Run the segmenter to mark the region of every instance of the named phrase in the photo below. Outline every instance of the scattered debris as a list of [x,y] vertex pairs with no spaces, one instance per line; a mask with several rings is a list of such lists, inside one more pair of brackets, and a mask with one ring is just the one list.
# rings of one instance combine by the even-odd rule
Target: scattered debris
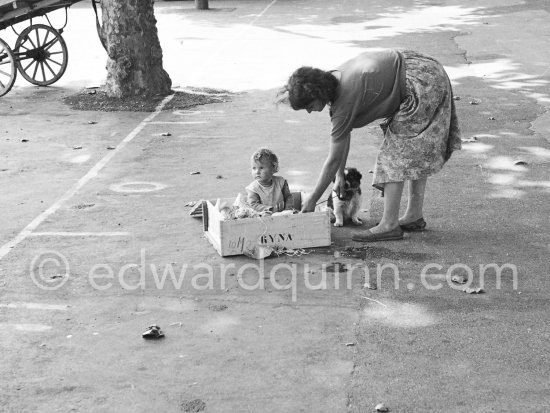
[[482,288],[466,288],[462,290],[462,291],[469,294],[480,294],[485,293],[485,290]]
[[245,250],[243,252],[244,255],[250,258],[259,259],[264,259],[269,257],[273,254],[274,250],[272,247],[260,245],[256,245],[253,249]]
[[72,147],[74,150],[78,150],[84,148],[80,145],[76,145]]
[[191,201],[189,202],[188,202],[183,206],[188,207],[192,207],[196,205],[198,201]]
[[347,272],[348,268],[347,264],[337,262],[326,266],[326,271],[329,272]]
[[159,326],[155,325],[150,325],[144,333],[142,333],[142,337],[146,339],[156,339],[163,338],[164,334]]
[[111,150],[113,150],[117,147],[113,146],[107,146],[106,149]]
[[469,138],[464,138],[460,140],[463,142],[477,142],[478,140],[476,136],[473,136]]
[[313,252],[313,250],[309,251],[307,251],[304,249],[288,249],[285,247],[275,247],[274,246],[273,251],[277,256],[283,255],[292,256],[298,256],[307,255]]
[[527,162],[522,160],[516,160],[515,162],[514,160],[514,165],[527,165]]
[[72,208],[77,209],[83,209],[90,208],[96,205],[93,203],[90,204],[78,204],[73,206]]
[[197,175],[201,173],[200,171],[194,171],[196,172],[191,172],[190,175]]
[[376,405],[375,408],[377,412],[389,412],[389,408],[383,403],[380,403]]
[[165,137],[170,136],[171,136],[171,133],[167,132],[163,132],[162,134],[161,132],[161,136],[167,136]]
[[[182,408],[184,412],[199,412],[203,411],[206,407],[206,403],[200,399],[197,399],[193,400],[184,400],[181,405]],[[197,383],[193,383],[194,386]]]
[[472,105],[478,105],[482,102],[481,101],[473,98],[471,100],[470,98],[469,104]]
[[218,312],[226,310],[228,307],[227,305],[223,304],[212,304],[208,306],[209,310],[216,312]]
[[87,123],[91,125],[96,124],[98,123],[95,121],[88,121]]
[[377,290],[377,284],[375,279],[373,282],[367,281],[365,283],[365,287],[372,290]]
[[451,277],[451,281],[458,284],[465,284],[468,280],[469,279],[465,276],[463,275],[454,275],[452,276]]

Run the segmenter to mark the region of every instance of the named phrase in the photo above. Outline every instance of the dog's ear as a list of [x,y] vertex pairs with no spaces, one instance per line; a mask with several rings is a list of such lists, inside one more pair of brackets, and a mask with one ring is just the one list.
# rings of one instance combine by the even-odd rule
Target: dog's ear
[[353,180],[360,181],[362,178],[362,174],[355,168],[349,168],[349,174],[351,179]]

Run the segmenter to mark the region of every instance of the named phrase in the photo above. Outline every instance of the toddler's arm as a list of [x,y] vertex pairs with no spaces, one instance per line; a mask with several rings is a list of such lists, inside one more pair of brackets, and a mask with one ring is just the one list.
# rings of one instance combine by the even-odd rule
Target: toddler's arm
[[250,207],[256,211],[260,211],[261,212],[266,211],[270,211],[273,209],[270,206],[261,204],[261,200],[259,195],[253,191],[246,189],[247,193],[247,203]]

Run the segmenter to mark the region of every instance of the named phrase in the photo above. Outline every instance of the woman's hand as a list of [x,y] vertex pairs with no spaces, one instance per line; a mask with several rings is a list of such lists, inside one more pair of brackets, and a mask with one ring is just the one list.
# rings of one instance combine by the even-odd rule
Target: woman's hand
[[311,198],[311,196],[307,196],[303,201],[302,203],[302,207],[301,212],[304,213],[310,212],[314,212],[316,205],[316,201]]
[[343,173],[338,172],[336,175],[334,184],[333,191],[335,191],[339,199],[345,192],[345,177]]

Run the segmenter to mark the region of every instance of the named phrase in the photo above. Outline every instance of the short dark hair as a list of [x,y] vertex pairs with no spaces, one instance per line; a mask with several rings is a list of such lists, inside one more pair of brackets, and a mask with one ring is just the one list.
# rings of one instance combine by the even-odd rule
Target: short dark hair
[[296,110],[304,109],[315,100],[318,99],[327,104],[333,103],[336,96],[336,90],[338,85],[338,81],[332,73],[320,69],[307,66],[303,66],[294,71],[286,84],[279,93],[281,95],[288,92],[287,99],[293,109]]

